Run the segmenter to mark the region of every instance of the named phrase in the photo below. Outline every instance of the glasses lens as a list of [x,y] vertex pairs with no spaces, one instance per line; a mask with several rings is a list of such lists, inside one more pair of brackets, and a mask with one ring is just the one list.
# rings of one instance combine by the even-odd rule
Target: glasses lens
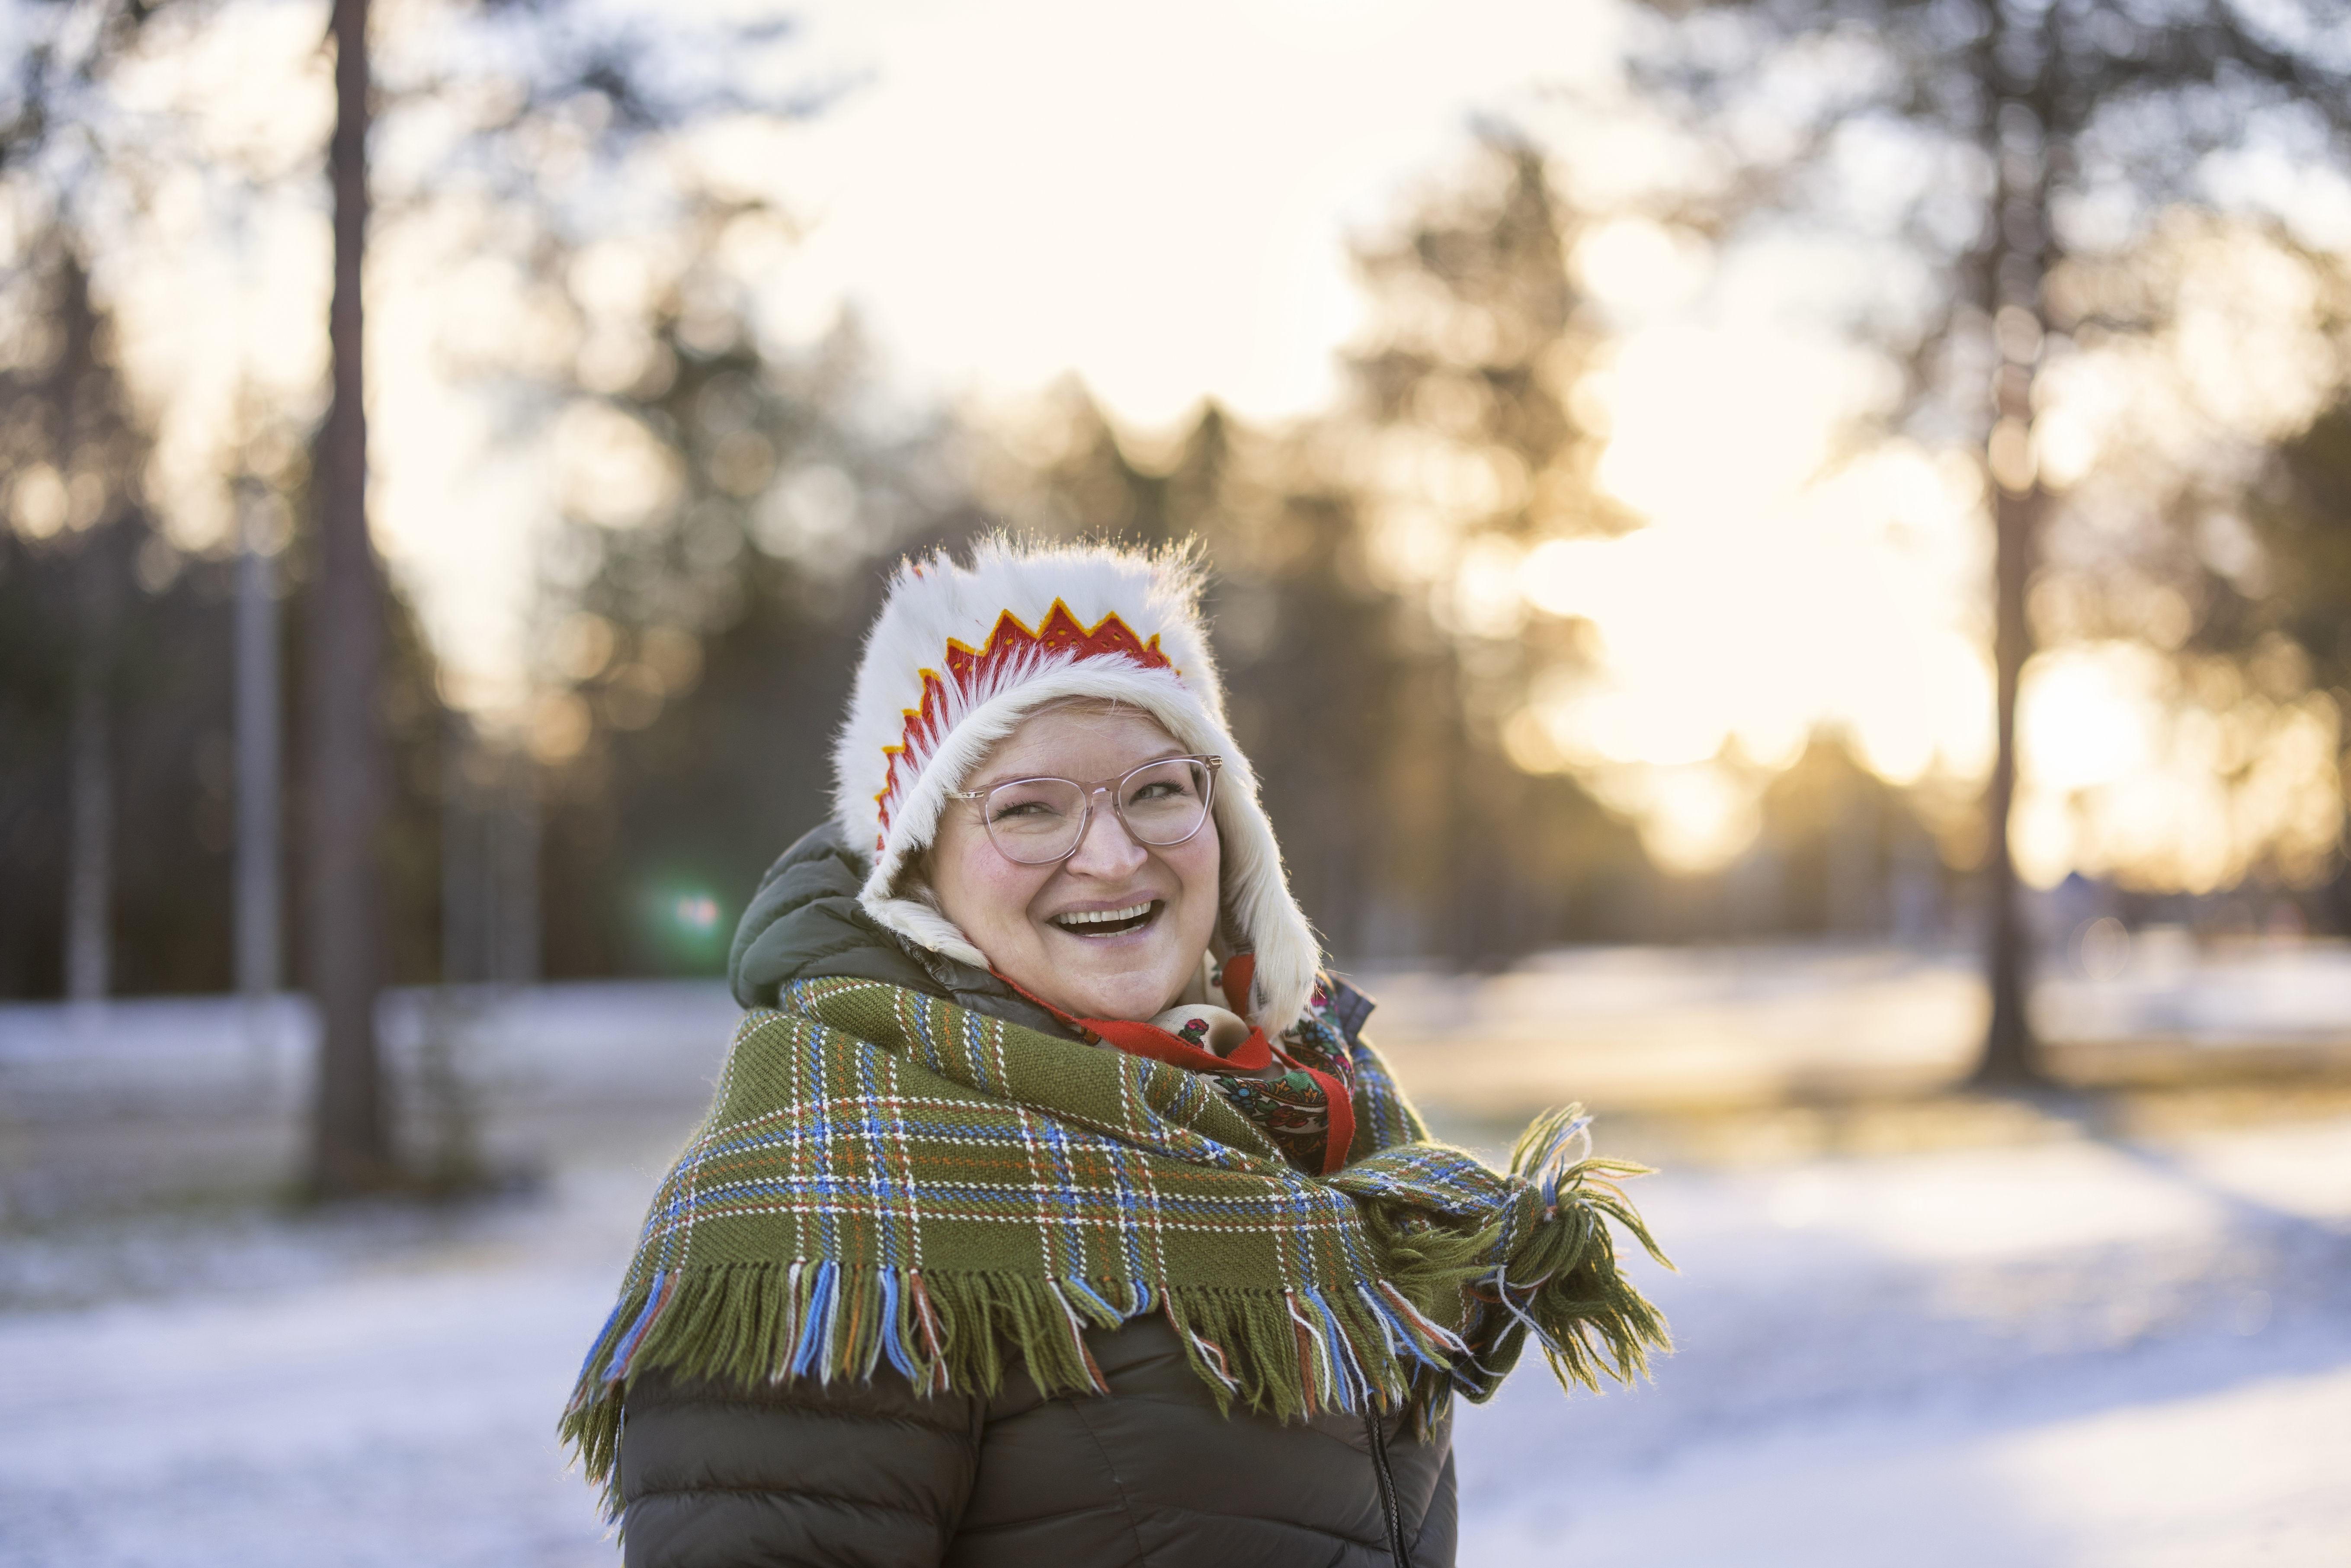
[[1085,796],[1077,785],[1065,779],[1042,779],[1014,781],[993,789],[983,800],[987,831],[999,851],[1014,861],[1028,864],[1057,860],[1073,849],[1084,816]]
[[1123,780],[1120,808],[1127,826],[1141,843],[1168,846],[1186,840],[1199,830],[1207,812],[1210,788],[1208,769],[1198,762],[1173,759],[1135,771]]

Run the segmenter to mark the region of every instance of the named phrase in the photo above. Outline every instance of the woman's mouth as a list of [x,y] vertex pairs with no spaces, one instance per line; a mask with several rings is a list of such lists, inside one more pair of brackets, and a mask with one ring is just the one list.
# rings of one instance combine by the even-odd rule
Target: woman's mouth
[[1050,923],[1066,933],[1087,938],[1122,935],[1141,929],[1151,923],[1164,906],[1164,901],[1145,900],[1125,907],[1109,910],[1069,912],[1050,917]]

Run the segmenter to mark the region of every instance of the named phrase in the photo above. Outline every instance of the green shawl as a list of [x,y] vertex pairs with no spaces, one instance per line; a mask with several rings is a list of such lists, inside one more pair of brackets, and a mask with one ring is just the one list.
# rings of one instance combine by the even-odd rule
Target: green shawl
[[1639,1167],[1592,1157],[1573,1111],[1540,1119],[1521,1141],[1507,1178],[1458,1150],[1433,1144],[1371,1049],[1355,1045],[1358,1159],[1330,1177],[1302,1174],[1205,1079],[1180,1068],[1054,1038],[901,986],[831,977],[783,985],[776,1007],[745,1016],[705,1119],[657,1193],[614,1311],[589,1354],[560,1428],[609,1490],[628,1382],[648,1370],[737,1382],[871,1377],[883,1362],[925,1391],[994,1392],[1013,1359],[1047,1392],[1103,1390],[1083,1332],[1163,1312],[1221,1406],[1236,1397],[1285,1419],[1322,1408],[1384,1410],[1491,1395],[1532,1335],[1564,1384],[1632,1378],[1667,1341],[1662,1318],[1621,1273],[1604,1216],[1663,1257],[1611,1179]]

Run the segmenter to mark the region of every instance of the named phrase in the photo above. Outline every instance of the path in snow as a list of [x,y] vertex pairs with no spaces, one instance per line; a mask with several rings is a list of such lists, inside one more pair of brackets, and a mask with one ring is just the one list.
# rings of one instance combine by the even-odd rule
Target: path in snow
[[[2023,1146],[1667,1174],[1635,1188],[1683,1273],[1640,1266],[1682,1343],[1649,1388],[1563,1400],[1538,1363],[1460,1423],[1466,1564],[1861,1565],[2339,1565],[2351,1535],[2351,1118],[2131,1145],[2078,1138]],[[606,1566],[616,1555],[551,1429],[580,1354],[605,1311],[652,1181],[683,1128],[664,1121],[562,1166],[540,1197],[444,1216],[131,1218],[10,1242],[0,1269],[0,1561],[13,1565]]]

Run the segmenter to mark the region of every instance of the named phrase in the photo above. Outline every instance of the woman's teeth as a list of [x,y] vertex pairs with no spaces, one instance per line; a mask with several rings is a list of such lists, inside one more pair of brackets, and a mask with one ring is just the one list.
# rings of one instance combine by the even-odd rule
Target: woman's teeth
[[1123,909],[1089,912],[1071,912],[1051,917],[1054,924],[1065,929],[1087,931],[1092,934],[1105,927],[1118,926],[1138,922],[1152,913],[1155,901],[1145,901]]

